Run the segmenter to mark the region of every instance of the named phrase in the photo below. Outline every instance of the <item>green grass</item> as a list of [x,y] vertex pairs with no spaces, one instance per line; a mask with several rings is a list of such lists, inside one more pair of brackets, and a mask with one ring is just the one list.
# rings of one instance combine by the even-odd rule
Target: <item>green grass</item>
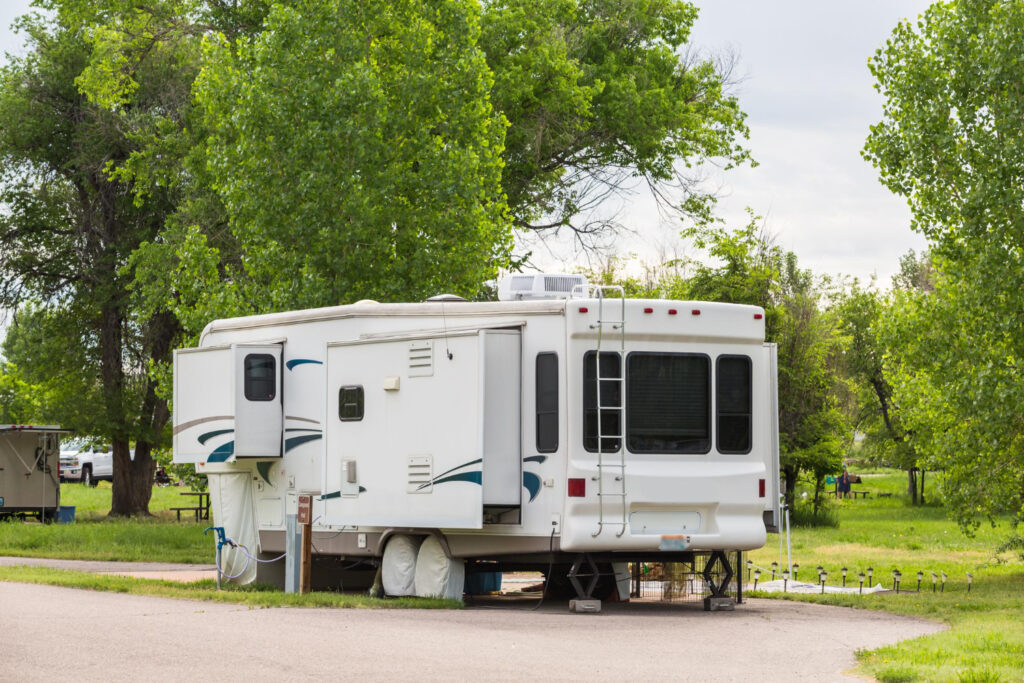
[[261,585],[239,586],[228,585],[222,590],[217,590],[215,581],[209,580],[188,583],[107,575],[99,575],[85,572],[33,567],[0,567],[0,581],[38,584],[130,594],[224,603],[243,604],[255,607],[360,608],[379,609],[407,608],[426,609],[457,609],[463,607],[459,601],[425,598],[406,598],[378,599],[365,596],[330,592],[314,592],[304,595],[282,593],[274,588]]
[[175,522],[175,514],[168,508],[195,504],[180,494],[182,487],[154,487],[150,510],[155,516],[150,519],[106,519],[111,503],[110,483],[102,482],[96,488],[74,483],[62,484],[61,489],[61,504],[76,506],[76,522],[72,524],[41,524],[16,521],[0,522],[0,555],[91,560],[213,563],[215,544],[212,534],[204,537],[203,531],[209,523]]
[[[759,596],[879,610],[944,622],[951,627],[946,631],[857,655],[863,672],[883,681],[1020,681],[1024,676],[1024,562],[1010,553],[997,558],[993,553],[1008,529],[982,527],[973,538],[964,536],[938,505],[910,506],[905,496],[905,474],[889,471],[866,476],[857,488],[873,491],[871,499],[837,501],[834,508],[840,523],[838,528],[795,528],[792,537],[793,562],[800,564],[799,579],[813,581],[817,564],[828,570],[828,584],[841,584],[840,568],[848,567],[848,585],[857,585],[857,573],[873,567],[875,582],[892,587],[892,569],[899,569],[903,575],[900,594],[798,596],[754,593]],[[749,555],[762,568],[779,559],[779,537],[770,535],[768,546]],[[945,571],[949,577],[944,593],[932,593],[930,572]],[[920,594],[916,592],[916,572],[925,572]],[[967,593],[967,571],[975,576],[971,593]],[[876,498],[876,492],[893,492],[892,498]]]

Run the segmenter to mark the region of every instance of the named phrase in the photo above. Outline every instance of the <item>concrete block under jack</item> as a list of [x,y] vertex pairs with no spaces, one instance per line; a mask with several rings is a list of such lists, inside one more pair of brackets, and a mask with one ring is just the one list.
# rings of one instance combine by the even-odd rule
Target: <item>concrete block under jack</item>
[[599,613],[601,610],[601,601],[594,599],[573,599],[569,601],[569,608],[571,612],[578,613]]
[[734,611],[736,605],[730,597],[706,597],[704,600],[704,611]]

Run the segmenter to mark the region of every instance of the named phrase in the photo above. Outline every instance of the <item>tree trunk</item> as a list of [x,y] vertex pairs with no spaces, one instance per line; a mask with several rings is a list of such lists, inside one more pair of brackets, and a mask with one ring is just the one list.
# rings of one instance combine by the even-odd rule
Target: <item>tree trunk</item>
[[113,443],[114,474],[111,516],[149,516],[148,506],[151,496],[155,467],[155,463],[152,458],[150,444],[143,442],[137,442],[134,460],[130,455],[129,443],[123,439]]
[[918,505],[918,492],[916,472],[917,474],[917,468],[912,467],[907,469],[908,481],[908,494],[911,498],[912,505]]
[[919,500],[921,505],[925,505],[925,471],[922,467],[920,470],[919,485],[920,483],[920,493]]

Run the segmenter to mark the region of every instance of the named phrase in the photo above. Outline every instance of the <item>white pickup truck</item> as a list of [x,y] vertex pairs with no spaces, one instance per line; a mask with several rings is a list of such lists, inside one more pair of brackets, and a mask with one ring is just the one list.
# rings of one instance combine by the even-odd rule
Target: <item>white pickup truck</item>
[[113,481],[113,466],[112,451],[109,446],[85,447],[79,450],[67,450],[61,451],[60,460],[60,476],[62,481],[77,481],[94,486],[101,480]]

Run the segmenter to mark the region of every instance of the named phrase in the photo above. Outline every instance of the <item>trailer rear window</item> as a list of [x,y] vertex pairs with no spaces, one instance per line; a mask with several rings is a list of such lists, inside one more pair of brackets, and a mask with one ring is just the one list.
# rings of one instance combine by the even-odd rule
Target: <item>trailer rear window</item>
[[[598,354],[594,351],[589,351],[584,355],[583,392],[584,406],[583,439],[585,450],[597,453],[599,440],[602,452],[616,452],[620,447],[622,424],[622,403],[621,358],[617,352],[600,352],[600,371],[598,375]],[[598,399],[598,376],[600,377],[600,403]]]
[[536,358],[536,447],[538,452],[545,453],[555,452],[558,447],[558,358],[556,353],[547,352],[538,354]]
[[717,424],[717,440],[719,453],[740,454],[751,452],[751,419],[752,415],[751,400],[751,359],[745,356],[720,356],[717,361],[716,384]]
[[708,453],[711,447],[710,400],[710,357],[698,354],[658,353],[633,352],[627,358],[627,378],[628,412],[627,439],[628,449],[635,453]]
[[364,390],[362,386],[358,385],[350,385],[348,386],[342,386],[339,391],[339,419],[342,421],[359,421],[363,419],[364,413]]
[[247,354],[244,359],[244,397],[250,401],[273,401],[276,396],[276,361],[274,356],[269,354]]

